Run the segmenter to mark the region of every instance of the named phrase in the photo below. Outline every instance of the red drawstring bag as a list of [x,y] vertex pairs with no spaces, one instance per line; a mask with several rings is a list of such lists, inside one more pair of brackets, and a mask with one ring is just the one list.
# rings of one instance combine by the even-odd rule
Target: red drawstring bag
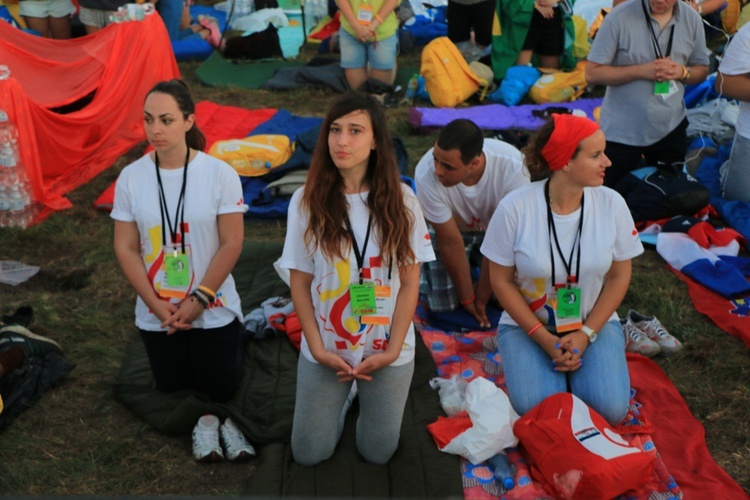
[[585,404],[581,399],[570,393],[558,393],[547,398],[517,421],[514,426],[514,433],[533,460],[532,476],[544,484],[546,489],[560,498],[613,498],[629,490],[638,488],[649,481],[653,473],[654,459],[653,455],[631,445],[612,429],[605,419]]

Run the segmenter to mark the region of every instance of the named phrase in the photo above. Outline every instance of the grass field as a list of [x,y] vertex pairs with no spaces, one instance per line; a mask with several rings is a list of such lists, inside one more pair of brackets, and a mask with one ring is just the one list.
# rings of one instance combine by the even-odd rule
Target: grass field
[[[0,495],[234,495],[245,492],[245,483],[255,469],[256,463],[200,465],[190,459],[190,437],[157,434],[112,397],[112,383],[129,344],[137,338],[132,319],[135,295],[120,272],[112,250],[113,224],[107,213],[96,211],[91,204],[125,166],[140,156],[146,144],[141,144],[117,161],[115,165],[69,195],[74,206],[27,230],[0,228],[0,259],[18,260],[41,267],[40,274],[16,288],[0,284],[0,313],[12,313],[18,306],[33,305],[36,315],[32,330],[60,341],[69,360],[78,365],[65,382],[52,390],[0,433]],[[703,423],[711,455],[745,490],[750,491],[750,350],[739,340],[722,331],[694,309],[683,286],[652,248],[634,262],[633,282],[620,311],[623,315],[629,308],[657,316],[685,345],[684,351],[672,359],[656,358],[684,397],[693,414]],[[300,115],[322,115],[335,95],[323,89],[273,93],[259,90],[217,89],[202,86],[194,76],[197,63],[184,63],[179,66],[196,99],[249,108],[283,108]],[[432,143],[435,136],[413,134],[406,122],[406,106],[388,111],[390,131],[403,139],[409,152],[411,168]],[[282,240],[285,231],[284,222],[246,222],[246,239]],[[402,65],[418,66],[417,56],[400,60]]]

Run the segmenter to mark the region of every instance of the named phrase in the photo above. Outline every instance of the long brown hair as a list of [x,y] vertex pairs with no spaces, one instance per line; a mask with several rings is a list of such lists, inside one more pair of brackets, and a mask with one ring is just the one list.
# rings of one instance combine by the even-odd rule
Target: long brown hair
[[382,105],[369,95],[351,92],[344,95],[334,102],[323,123],[312,159],[301,203],[309,214],[309,223],[305,233],[305,243],[319,249],[328,259],[341,258],[352,248],[351,236],[344,223],[348,208],[343,180],[332,159],[328,143],[330,128],[333,121],[352,112],[362,111],[370,117],[376,147],[370,154],[364,181],[370,187],[366,202],[372,216],[374,233],[377,237],[382,258],[393,258],[399,267],[415,262],[415,256],[410,244],[410,234],[414,224],[413,214],[406,209],[395,154],[387,127]]

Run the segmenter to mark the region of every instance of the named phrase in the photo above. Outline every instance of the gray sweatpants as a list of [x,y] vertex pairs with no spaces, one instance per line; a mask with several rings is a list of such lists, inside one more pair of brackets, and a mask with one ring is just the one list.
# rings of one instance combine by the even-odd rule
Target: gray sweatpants
[[737,133],[735,137],[729,159],[724,163],[720,169],[721,184],[723,191],[723,197],[727,200],[733,200],[750,202],[750,165],[748,165],[748,158],[750,158],[750,139],[744,137]]
[[[296,463],[307,466],[314,465],[332,456],[339,437],[337,432],[339,416],[352,384],[339,382],[335,372],[330,368],[307,360],[304,355],[299,355],[296,398],[291,441],[292,452]],[[369,463],[386,464],[398,447],[402,419],[414,369],[414,360],[404,365],[385,367],[373,373],[371,381],[357,380],[360,411],[356,431],[356,440],[358,451]]]

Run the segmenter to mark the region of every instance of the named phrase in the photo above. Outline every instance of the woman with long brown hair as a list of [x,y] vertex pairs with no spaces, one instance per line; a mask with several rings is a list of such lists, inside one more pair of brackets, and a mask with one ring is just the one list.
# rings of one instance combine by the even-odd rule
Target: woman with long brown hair
[[397,448],[402,417],[414,367],[414,330],[412,322],[418,298],[419,264],[434,258],[425,223],[414,193],[400,182],[396,161],[381,105],[370,96],[350,92],[335,102],[324,121],[305,186],[295,193],[290,203],[286,241],[279,267],[289,269],[292,298],[303,332],[291,446],[295,460],[302,465],[313,465],[331,456],[338,440],[338,418],[353,382],[357,382],[361,414],[357,424],[357,447],[365,459],[373,463],[386,463]]

